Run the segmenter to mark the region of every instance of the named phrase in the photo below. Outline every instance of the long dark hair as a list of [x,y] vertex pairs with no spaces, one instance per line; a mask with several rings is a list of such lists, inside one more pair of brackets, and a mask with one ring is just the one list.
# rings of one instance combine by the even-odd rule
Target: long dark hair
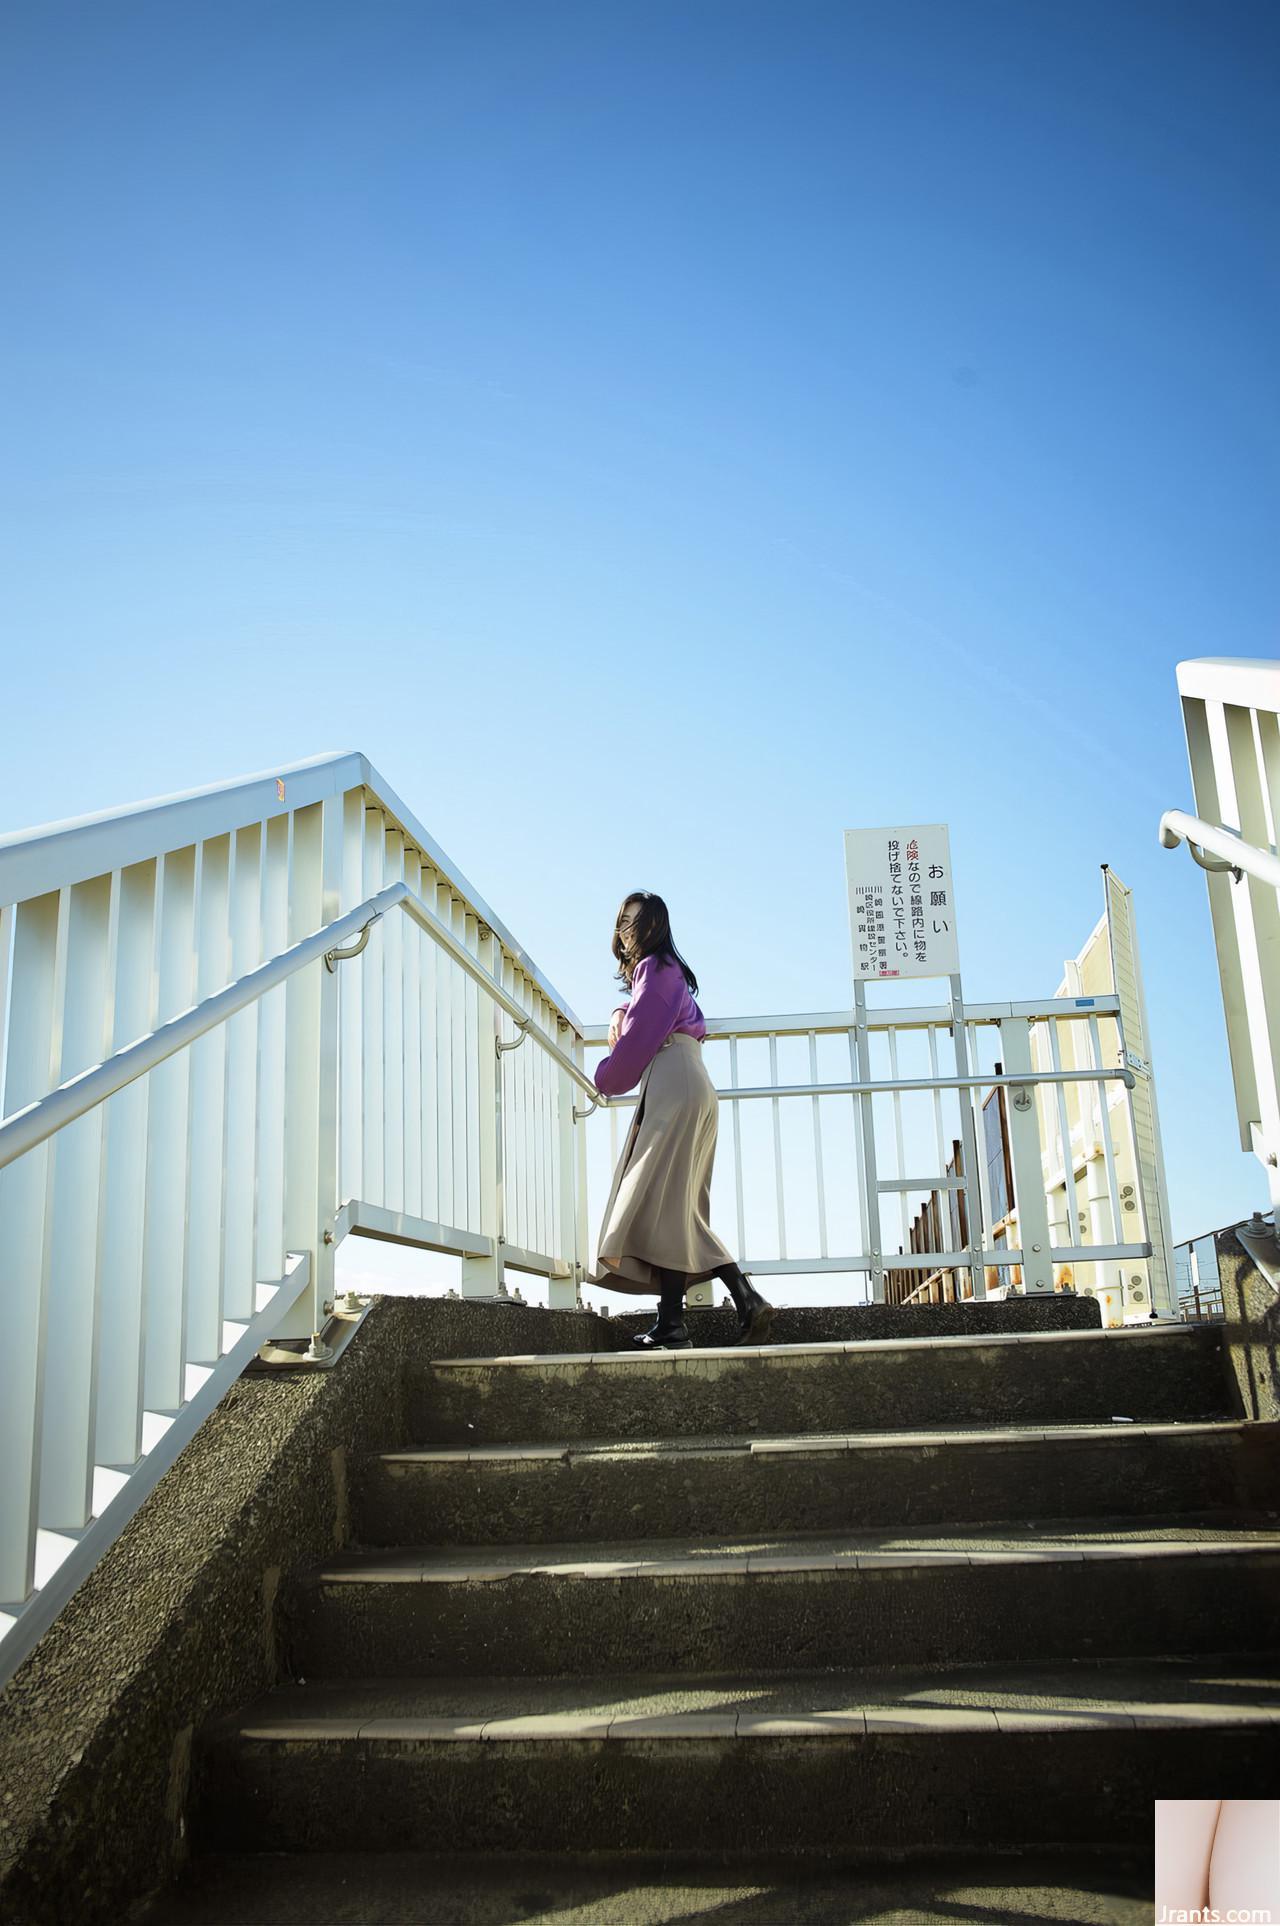
[[[676,949],[672,940],[667,906],[661,897],[650,891],[633,891],[628,894],[619,909],[610,948],[621,966],[615,979],[629,989],[639,961],[650,955],[673,960],[679,964],[691,994],[697,997],[698,981],[695,974]],[[635,919],[624,940],[620,926],[630,912]]]

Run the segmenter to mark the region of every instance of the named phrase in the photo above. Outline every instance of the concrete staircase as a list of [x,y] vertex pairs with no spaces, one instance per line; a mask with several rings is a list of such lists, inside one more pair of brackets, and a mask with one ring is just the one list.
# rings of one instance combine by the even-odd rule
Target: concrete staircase
[[1149,1920],[1153,1799],[1258,1794],[1280,1757],[1280,1426],[1240,1421],[1216,1329],[1155,1327],[718,1348],[650,1357],[632,1352],[435,1359],[410,1372],[410,1434],[352,1469],[350,1548],[294,1581],[283,1616],[284,1685],[203,1733],[192,1778],[194,1860],[185,1881],[145,1915],[150,1922],[426,1921],[463,1926],[525,1918],[654,1922],[714,1914],[719,1926],[790,1920]]

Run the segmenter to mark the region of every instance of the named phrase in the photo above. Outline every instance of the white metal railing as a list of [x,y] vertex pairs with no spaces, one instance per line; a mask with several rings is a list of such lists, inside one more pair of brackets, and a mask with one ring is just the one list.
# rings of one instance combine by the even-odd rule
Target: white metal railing
[[[732,1126],[731,1199],[721,1221],[734,1225],[742,1265],[759,1274],[864,1272],[872,1301],[883,1301],[887,1273],[964,1271],[973,1297],[985,1296],[987,1268],[1008,1274],[1017,1266],[1028,1293],[1053,1291],[1055,1266],[1086,1266],[1098,1280],[1105,1265],[1151,1262],[1154,1204],[1141,1182],[1122,1186],[1116,1137],[1124,1131],[1135,1074],[1124,1060],[1119,998],[1100,996],[1073,1000],[913,1007],[708,1021],[704,1054]],[[1032,1092],[1096,1091],[1094,1135],[1079,1157],[1095,1158],[1103,1187],[1097,1196],[1090,1177],[1091,1217],[1071,1235],[1066,1222],[1049,1222],[1054,1160]],[[983,1099],[991,1091],[1008,1091],[1007,1131],[1015,1196],[997,1210],[985,1162],[974,1149],[983,1137]],[[949,1220],[960,1235],[950,1247],[927,1251],[908,1249],[911,1194],[954,1198]],[[743,1106],[770,1105],[771,1145],[759,1145],[749,1173],[744,1153]],[[928,1072],[919,1076],[895,1076],[902,1040],[920,1032],[928,1045]],[[806,1046],[809,1077],[785,1081],[779,1073],[779,1043],[789,1038]],[[858,1201],[843,1249],[832,1246],[831,1206],[843,1191]],[[743,1081],[740,1045],[768,1047],[770,1082]],[[609,1103],[608,1165],[615,1166],[620,1152],[619,1113],[638,1102],[634,1095]],[[820,1076],[819,1051],[834,1045],[848,1055],[850,1075]],[[841,1099],[852,1124],[852,1141],[827,1150]],[[784,1117],[808,1113],[809,1131],[784,1153]],[[914,1131],[909,1159],[903,1107],[912,1101],[927,1108],[927,1122]],[[897,1252],[880,1207],[885,1195],[897,1201],[901,1235]],[[1034,1068],[1035,1038],[1042,1032],[1052,1038],[1053,1068]],[[1129,1200],[1121,1190],[1137,1191],[1137,1235],[1120,1235]],[[1104,1062],[1099,1020],[1110,1022],[1117,1039],[1113,1063]],[[882,1175],[877,1143],[882,1137],[895,1145],[892,1174]],[[1151,1281],[1158,1303],[1172,1311],[1172,1287],[1164,1277]],[[811,1238],[798,1249],[789,1221],[803,1213]],[[984,1049],[1003,1068],[961,1070],[953,1059],[980,1064]],[[1084,1047],[1067,1046],[1065,1067],[1058,1038],[1084,1030]],[[604,1026],[583,1032],[589,1047],[608,1040]],[[690,1303],[710,1302],[711,1286],[694,1287]],[[873,1054],[883,1057],[887,1075],[870,1075]],[[940,1038],[950,1043],[951,1067],[940,1061]],[[1015,1223],[1018,1239],[997,1241]]]
[[[587,1257],[588,1116],[606,1108],[615,1163],[619,1114],[637,1099],[597,1099],[584,1054],[606,1031],[586,1028],[361,754],[317,758],[260,776],[0,840],[0,1275],[12,1281],[0,1367],[0,1594],[12,1623],[0,1649],[0,1676],[9,1672],[232,1381],[267,1338],[304,1341],[322,1362],[338,1243],[353,1232],[458,1254],[466,1296],[504,1294],[507,1267],[545,1276],[552,1305],[576,1306]],[[987,1267],[1020,1266],[1027,1291],[1052,1290],[1054,1264],[1149,1259],[1148,1218],[1124,1241],[1115,1156],[1105,1158],[1110,1203],[1085,1230],[1052,1236],[1035,1090],[1092,1089],[1109,1128],[1108,1090],[1133,1088],[1116,998],[963,1006],[955,978],[947,1006],[871,1011],[857,982],[854,1010],[709,1022],[706,1051],[732,1122],[732,1217],[741,1261],[759,1272],[865,1271],[876,1300],[891,1269],[956,1266],[982,1297]],[[942,1252],[893,1251],[880,1202],[898,1196],[905,1246],[909,1194],[945,1191],[958,1235]],[[998,1204],[983,1155],[984,1091],[1008,1100],[1011,1195]],[[1091,1024],[1092,1051],[1036,1067],[1034,1033]],[[744,1139],[768,1106],[772,1186],[748,1179]],[[817,1229],[808,1245],[788,1224],[796,1184],[816,1188]],[[772,1188],[779,1254],[767,1257],[756,1207]],[[828,1157],[833,1104],[852,1124],[851,1152]],[[933,1129],[907,1158],[907,1108],[925,1106]],[[807,1117],[810,1139],[783,1158],[784,1118]],[[876,1147],[890,1113],[896,1157],[888,1175]],[[928,1055],[913,1076],[901,1060],[916,1032]],[[745,1057],[767,1049],[768,1081],[743,1074]],[[1097,1020],[1115,1025],[1115,1057],[1104,1063]],[[859,1231],[841,1238],[840,1213],[856,1195]],[[801,1049],[800,1075],[783,1076],[783,1054]],[[984,1038],[1003,1068],[981,1067]]]
[[1178,1243],[1175,1247],[1175,1268],[1179,1314],[1184,1321],[1200,1321],[1210,1318],[1222,1318],[1225,1313],[1215,1239],[1223,1229],[1235,1229],[1233,1224]]
[[361,755],[314,759],[262,777],[0,840],[0,1272],[11,1284],[0,1370],[0,1600],[6,1600],[0,1670],[6,1676],[248,1359],[269,1338],[311,1337],[311,1356],[322,1356],[337,1242],[351,1230],[457,1251],[468,1295],[501,1290],[503,1261],[548,1276],[553,1301],[575,1304],[586,1230],[573,1129],[573,1094],[594,1091],[581,1066],[580,1029],[568,1008]]
[[1160,841],[1169,848],[1185,840],[1195,860],[1205,869],[1234,1082],[1241,1147],[1256,1154],[1266,1170],[1273,1206],[1280,1206],[1280,855],[1277,850],[1277,824],[1280,819],[1280,661],[1207,657],[1183,662],[1176,667],[1194,796],[1194,813],[1171,809],[1160,818]]

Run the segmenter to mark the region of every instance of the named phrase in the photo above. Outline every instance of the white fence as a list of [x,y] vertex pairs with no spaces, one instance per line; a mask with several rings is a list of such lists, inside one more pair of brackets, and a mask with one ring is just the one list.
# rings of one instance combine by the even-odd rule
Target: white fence
[[[516,944],[361,755],[318,759],[266,776],[0,840],[0,1272],[10,1285],[5,1347],[0,1352],[0,1596],[9,1625],[2,1652],[8,1672],[244,1365],[268,1338],[312,1337],[311,1355],[322,1358],[337,1242],[351,1229],[459,1253],[468,1291],[493,1292],[505,1261],[545,1274],[571,1304],[585,1228],[585,1187],[578,1184],[572,1098],[594,1090],[581,1068],[580,1027]],[[382,940],[359,937],[371,919]]]
[[1180,663],[1177,670],[1194,796],[1195,814],[1172,809],[1161,816],[1160,842],[1172,848],[1185,839],[1195,860],[1205,869],[1223,999],[1242,1150],[1255,1152],[1266,1170],[1273,1208],[1280,1205],[1280,857],[1277,853],[1277,824],[1280,820],[1280,661],[1205,657]]
[[[1091,1276],[1109,1264],[1151,1260],[1155,1201],[1140,1195],[1134,1237],[1119,1234],[1129,1215],[1119,1175],[1120,1137],[1133,1141],[1129,1104],[1108,1102],[1109,1089],[1131,1096],[1135,1078],[1124,1062],[1119,998],[1115,996],[961,1005],[956,987],[946,1004],[816,1013],[708,1021],[704,1058],[721,1096],[721,1126],[712,1196],[713,1222],[747,1269],[759,1275],[864,1273],[872,1301],[883,1301],[887,1274],[964,1273],[966,1294],[982,1298],[989,1269],[1034,1294],[1055,1289],[1055,1268],[1084,1265]],[[1050,1193],[1063,1185],[1063,1156],[1052,1135],[1072,1089],[1092,1095],[1091,1217],[1075,1230],[1050,1207]],[[606,1161],[597,1153],[592,1174],[602,1180],[616,1162],[632,1096],[611,1102]],[[933,1221],[951,1236],[913,1250],[910,1220],[930,1200],[946,1200]],[[992,1129],[984,1108],[1000,1091],[1000,1167],[983,1154]],[[1069,1186],[1082,1150],[1077,1126],[1066,1167]],[[606,1028],[587,1029],[588,1046],[606,1039]],[[752,1079],[746,1061],[750,1051],[764,1076]],[[699,1287],[688,1301],[709,1301],[709,1287]]]
[[[585,1061],[606,1030],[587,1029],[362,755],[317,758],[270,774],[0,840],[0,1269],[9,1290],[5,1345],[0,1352],[0,1597],[0,1678],[9,1674],[235,1377],[267,1339],[304,1340],[322,1364],[338,1242],[352,1232],[458,1254],[466,1295],[503,1293],[507,1269],[546,1277],[550,1303],[573,1307],[588,1260],[588,1137],[591,1112],[608,1109],[610,1159],[631,1099],[598,1100]],[[1131,1087],[1116,998],[963,1007],[956,981],[943,1006],[869,1012],[857,984],[854,1010],[708,1022],[707,1062],[724,1093],[733,1155],[718,1159],[723,1235],[756,1272],[864,1271],[877,1299],[890,1269],[962,1268],[981,1298],[988,1267],[1020,1266],[1024,1290],[1051,1291],[1056,1264],[1150,1257],[1146,1216],[1126,1242],[1110,1154],[1111,1235],[1051,1237],[1035,1087],[1094,1086],[1108,1121],[1107,1085]],[[1034,1068],[1031,1033],[1095,1019],[1117,1024],[1114,1062],[1077,1054],[1066,1068]],[[892,1198],[906,1231],[911,1193],[945,1194],[955,1236],[940,1250],[893,1252]],[[983,1151],[983,1103],[1008,1100],[1009,1172],[1021,1242],[1010,1244]],[[749,1150],[755,1120],[767,1120],[775,1218],[765,1223]],[[768,1073],[752,1082],[749,1059],[764,1051]]]

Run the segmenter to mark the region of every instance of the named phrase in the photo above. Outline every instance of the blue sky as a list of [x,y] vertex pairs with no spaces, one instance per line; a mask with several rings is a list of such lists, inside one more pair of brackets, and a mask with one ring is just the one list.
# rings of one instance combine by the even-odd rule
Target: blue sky
[[949,822],[967,995],[1047,995],[1101,911],[1101,862],[1135,889],[1177,1237],[1190,1236],[1266,1201],[1262,1171],[1238,1147],[1203,875],[1155,839],[1161,810],[1191,802],[1174,667],[1184,656],[1277,654],[1280,13],[1270,4],[964,0],[389,4],[10,4],[0,34],[0,174],[4,235],[1,618],[11,718],[0,782],[0,828],[14,829],[344,748],[364,749],[587,1022],[616,1001],[607,937],[626,889],[660,890],[710,1016],[848,1005],[851,985],[841,830],[864,823]]

